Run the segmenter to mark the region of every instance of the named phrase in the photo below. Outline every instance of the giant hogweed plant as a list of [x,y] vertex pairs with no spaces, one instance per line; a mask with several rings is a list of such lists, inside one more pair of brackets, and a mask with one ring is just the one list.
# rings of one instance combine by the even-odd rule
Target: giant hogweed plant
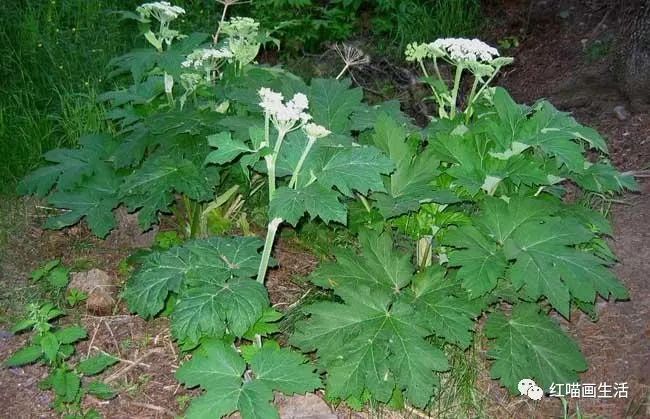
[[216,167],[202,164],[210,150],[204,138],[220,128],[220,121],[231,111],[222,89],[242,76],[243,68],[250,64],[262,43],[269,39],[251,19],[235,17],[220,24],[222,35],[218,40],[202,33],[182,34],[173,28],[174,21],[186,11],[166,2],[145,3],[137,9],[137,13],[124,12],[125,16],[138,21],[149,47],[134,50],[113,60],[110,65],[117,89],[102,94],[100,98],[108,105],[107,117],[109,128],[106,133],[94,133],[79,139],[79,149],[58,149],[47,152],[44,157],[49,164],[31,173],[18,188],[20,192],[45,197],[57,213],[47,220],[46,228],[62,228],[84,220],[98,237],[105,237],[116,225],[113,209],[124,205],[130,212],[137,211],[141,227],[145,230],[157,223],[160,213],[175,212],[189,238],[207,235],[206,222],[219,205],[233,205],[240,197],[237,193],[226,203],[222,198],[219,180],[222,175]]
[[[209,237],[148,254],[128,282],[123,295],[130,309],[146,318],[169,314],[173,337],[193,357],[179,368],[177,376],[182,383],[205,390],[186,411],[188,418],[219,417],[238,411],[246,418],[270,418],[279,415],[271,404],[273,392],[302,393],[321,387],[321,377],[329,399],[352,401],[402,401],[425,409],[434,397],[441,373],[450,367],[443,350],[447,344],[467,349],[477,333],[476,320],[485,313],[488,317],[484,332],[490,340],[492,376],[513,392],[520,378],[532,378],[546,387],[553,382],[574,382],[587,365],[576,344],[546,315],[553,309],[568,317],[573,306],[591,313],[596,297],[627,299],[627,293],[607,268],[615,261],[603,238],[612,232],[606,219],[590,209],[561,200],[568,181],[584,190],[606,195],[635,187],[632,177],[618,172],[604,160],[607,151],[602,137],[544,101],[530,107],[516,104],[505,90],[489,86],[501,66],[511,61],[479,41],[447,40],[408,47],[407,56],[420,65],[437,105],[438,116],[423,130],[413,126],[394,101],[372,106],[362,103],[362,91],[341,78],[305,81],[279,68],[253,65],[260,43],[269,39],[250,18],[223,19],[215,35],[192,34],[186,37],[170,29],[171,16],[182,12],[165,2],[143,4],[134,17],[142,22],[146,39],[154,47],[131,52],[113,61],[114,75],[131,74],[132,85],[103,95],[112,106],[108,115],[117,134],[87,136],[79,150],[54,150],[45,157],[55,163],[31,174],[22,185],[24,192],[48,195],[51,205],[67,210],[47,222],[56,229],[85,219],[96,234],[103,236],[114,226],[112,209],[121,204],[139,212],[142,228],[148,228],[163,213],[184,202],[190,223],[205,215],[215,192],[233,188],[217,181],[239,171],[251,190],[258,190],[258,179],[265,178],[268,222],[265,241],[249,237]],[[306,217],[349,225],[359,232],[359,251],[341,249],[310,278],[316,285],[331,290],[336,299],[308,306],[289,343],[317,357],[315,366],[290,348],[281,349],[273,339],[281,313],[272,309],[264,283],[277,231],[283,223],[295,226]],[[406,234],[418,239],[428,235],[426,254],[415,263],[395,247],[393,237]],[[473,75],[469,96],[462,102],[459,95],[465,73]],[[453,80],[448,84],[438,64],[451,64]],[[586,147],[596,149],[602,160],[585,159]]]
[[[426,70],[424,58],[432,58],[437,81],[425,74],[424,82],[432,83],[439,116],[423,130],[410,130],[386,116],[380,116],[366,142],[384,151],[395,162],[396,170],[384,178],[385,191],[372,193],[350,223],[372,229],[360,236],[361,253],[343,249],[335,253],[337,259],[320,267],[310,279],[317,285],[332,290],[342,301],[317,303],[305,309],[308,318],[300,323],[290,342],[306,351],[316,351],[319,365],[327,372],[325,382],[329,396],[340,399],[373,399],[388,403],[399,390],[410,404],[425,408],[435,393],[437,372],[448,368],[441,349],[448,344],[467,349],[477,331],[476,320],[483,312],[488,318],[483,330],[489,341],[488,358],[492,359],[491,376],[514,393],[520,378],[531,377],[545,389],[555,382],[574,382],[588,366],[578,347],[548,315],[552,309],[568,319],[574,307],[593,315],[596,299],[628,299],[628,293],[609,269],[615,260],[604,239],[613,232],[606,218],[595,210],[563,198],[569,183],[585,193],[608,195],[637,187],[630,173],[619,173],[606,160],[606,145],[601,136],[543,100],[529,107],[515,103],[505,90],[486,85],[505,59],[495,62],[496,51],[477,41],[451,39],[409,47],[406,53]],[[391,241],[391,230],[417,238],[428,237],[431,262],[412,266],[409,256],[401,256]],[[467,100],[459,104],[460,79],[467,68],[476,77]],[[435,61],[442,56],[453,66],[454,80],[447,86]],[[589,160],[584,154],[588,148],[599,155]],[[474,69],[479,65],[486,66],[479,75]]]

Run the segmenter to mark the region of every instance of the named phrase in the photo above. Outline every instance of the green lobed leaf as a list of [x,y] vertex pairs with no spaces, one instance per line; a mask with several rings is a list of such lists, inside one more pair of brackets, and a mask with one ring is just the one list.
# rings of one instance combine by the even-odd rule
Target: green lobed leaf
[[208,136],[208,142],[211,147],[217,148],[217,150],[210,153],[206,158],[206,163],[220,164],[221,165],[232,161],[242,154],[254,152],[254,150],[250,149],[242,140],[233,139],[230,132],[225,131],[212,135]]
[[629,173],[622,173],[617,171],[614,167],[609,164],[601,163],[590,165],[581,173],[573,174],[570,176],[580,187],[586,190],[601,193],[621,192],[625,190],[635,191],[639,190],[638,184],[633,176]]
[[95,166],[95,172],[91,177],[85,178],[72,190],[68,191],[57,191],[50,195],[48,202],[54,207],[62,209],[63,214],[48,218],[45,224],[45,228],[60,229],[75,224],[84,218],[95,235],[104,238],[115,225],[115,219],[112,210],[118,206],[119,200],[117,195],[120,179],[118,175],[107,165],[103,163]]
[[365,146],[353,146],[351,147],[320,147],[314,151],[314,157],[310,165],[306,165],[304,169],[307,173],[313,173],[319,183],[326,188],[336,187],[343,195],[353,196],[353,190],[366,194],[370,191],[385,191],[381,175],[390,173],[394,168],[393,163],[376,148]]
[[296,226],[298,222],[306,213],[310,215],[312,219],[318,217],[326,223],[331,221],[335,221],[345,225],[347,222],[347,211],[344,205],[339,201],[337,193],[331,189],[326,188],[318,184],[312,184],[308,186],[294,189],[286,187],[281,187],[276,190],[269,205],[269,218],[282,218],[290,224]]
[[22,180],[18,187],[18,192],[22,194],[34,194],[41,197],[45,196],[56,186],[58,190],[71,190],[85,178],[96,173],[97,167],[102,166],[104,161],[116,146],[116,142],[107,134],[94,134],[84,136],[79,139],[80,149],[57,149],[51,150],[44,154],[44,160],[55,164],[42,167],[31,173]]
[[481,312],[481,305],[475,301],[470,301],[460,288],[460,283],[445,276],[445,270],[438,266],[431,266],[414,277],[414,291],[413,304],[416,310],[424,314],[422,326],[428,328],[433,333],[448,342],[453,343],[463,349],[468,348],[472,341],[475,325],[475,320]]
[[244,419],[255,419],[278,418],[278,414],[272,403],[274,390],[281,391],[287,394],[310,392],[321,385],[313,366],[306,363],[305,357],[288,349],[281,349],[275,344],[266,344],[252,355],[251,364],[254,379],[245,381],[242,377],[246,369],[246,363],[232,346],[222,340],[206,340],[194,353],[192,359],[184,363],[176,372],[177,379],[189,387],[199,386],[206,392],[192,402],[186,413],[189,419],[223,417],[238,411]]
[[350,80],[320,79],[312,79],[309,96],[310,104],[309,110],[316,123],[325,127],[334,133],[339,134],[345,134],[350,128],[351,124],[350,117],[355,110],[360,107],[363,96],[362,88],[355,88],[349,89],[351,84]]
[[120,188],[120,196],[131,211],[139,210],[139,220],[142,228],[146,229],[156,222],[158,212],[169,212],[168,206],[174,201],[174,193],[181,193],[196,201],[203,201],[211,199],[213,186],[206,175],[191,161],[170,156],[160,156],[146,161],[142,167],[126,178]]
[[191,241],[168,250],[150,254],[144,261],[143,265],[128,281],[124,296],[130,309],[145,317],[156,315],[161,311],[170,292],[177,294],[178,298],[172,314],[172,330],[178,339],[196,340],[204,334],[222,336],[227,326],[231,333],[241,336],[260,318],[268,303],[267,289],[250,278],[256,275],[260,259],[258,250],[262,244],[258,239],[248,237],[214,238]]
[[459,201],[453,193],[446,191],[438,191],[432,186],[432,182],[440,174],[437,168],[440,162],[434,156],[431,148],[420,150],[407,143],[407,132],[403,127],[385,114],[380,114],[375,125],[375,132],[373,136],[374,144],[391,158],[397,168],[386,180],[387,194],[373,194],[372,198],[376,200],[375,204],[385,218],[391,218],[418,209],[421,203],[434,201],[441,203],[451,203]]
[[367,231],[362,231],[359,236],[359,241],[363,250],[362,257],[347,249],[337,249],[333,252],[336,256],[336,262],[324,262],[310,278],[313,283],[325,288],[332,288],[335,292],[342,288],[352,288],[363,286],[373,289],[384,290],[388,293],[399,293],[402,288],[409,284],[414,269],[410,261],[410,256],[395,252],[390,234]]
[[342,299],[344,303],[320,302],[310,305],[304,311],[310,316],[307,320],[299,322],[290,342],[306,352],[317,351],[320,366],[327,371],[326,388],[330,397],[339,399],[360,398],[368,390],[376,400],[384,402],[390,400],[395,388],[403,390],[411,403],[422,408],[428,403],[438,382],[434,371],[445,371],[449,366],[441,350],[432,345],[425,339],[434,333],[423,325],[428,321],[413,306],[413,293],[406,287],[411,282],[414,269],[406,256],[401,256],[393,250],[390,236],[372,232],[360,236],[363,253],[357,256],[351,252],[337,252],[337,262],[324,265],[314,274],[313,282],[332,289]]
[[445,233],[442,240],[443,244],[457,248],[448,254],[449,266],[459,267],[458,276],[471,298],[476,298],[482,296],[496,287],[498,279],[504,275],[507,265],[507,261],[503,252],[494,242],[489,240],[486,236],[473,226],[464,226]]
[[495,312],[489,316],[484,329],[487,337],[491,340],[488,355],[493,361],[491,369],[491,377],[500,380],[501,384],[509,389],[512,393],[516,392],[518,382],[524,378],[532,379],[546,391],[552,383],[568,383],[580,381],[577,373],[587,370],[587,364],[576,343],[562,331],[560,327],[550,318],[539,312],[539,307],[535,304],[520,303],[514,306],[510,317],[506,317],[503,313]]
[[301,354],[288,349],[283,349],[267,343],[251,359],[250,364],[255,376],[256,381],[262,382],[268,387],[288,395],[300,393],[310,392],[317,388],[321,387],[321,382],[318,376],[314,371],[315,367]]
[[204,336],[219,337],[224,335],[227,327],[229,332],[234,335],[240,337],[259,320],[269,303],[267,290],[263,285],[252,279],[233,279],[226,282],[221,281],[217,278],[203,278],[199,280],[193,280],[191,285],[185,290],[181,291],[172,316],[172,330],[175,337],[195,341]]

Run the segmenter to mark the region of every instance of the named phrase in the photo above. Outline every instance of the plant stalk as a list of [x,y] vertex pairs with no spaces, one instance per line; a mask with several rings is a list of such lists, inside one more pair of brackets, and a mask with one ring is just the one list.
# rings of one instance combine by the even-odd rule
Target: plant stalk
[[345,73],[349,67],[349,64],[346,63],[344,67],[341,71],[336,77],[336,80],[339,80]]
[[297,182],[298,176],[300,172],[308,154],[316,140],[313,138],[309,138],[307,145],[302,154],[293,173],[289,183],[289,188],[294,188]]
[[227,3],[223,3],[223,9],[221,18],[215,34],[213,37],[213,44],[215,45],[217,44],[221,28],[225,19],[227,10],[229,6],[229,4]]
[[450,118],[453,119],[456,114],[456,104],[458,95],[458,91],[460,87],[460,82],[462,74],[464,68],[462,65],[458,65],[456,71],[454,80],[454,84],[452,92],[451,106],[450,113]]
[[267,233],[266,237],[261,261],[259,267],[257,278],[257,282],[264,284],[266,274],[270,257],[278,227],[283,222],[282,218],[274,218],[268,225],[267,229]]

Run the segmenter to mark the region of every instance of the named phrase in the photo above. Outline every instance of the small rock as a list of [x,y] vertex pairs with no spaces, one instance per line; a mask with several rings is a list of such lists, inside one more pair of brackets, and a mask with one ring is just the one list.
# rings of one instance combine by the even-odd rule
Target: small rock
[[295,395],[290,397],[278,395],[276,398],[276,403],[278,407],[281,419],[336,419],[337,417],[326,403],[321,398],[314,394],[307,394],[305,395]]
[[116,288],[110,277],[105,271],[98,269],[93,269],[86,272],[77,272],[72,274],[72,279],[68,286],[69,289],[77,289],[84,292],[88,295],[86,302],[87,311],[100,315],[110,314],[115,303],[115,296]]
[[627,120],[630,116],[630,114],[623,105],[619,105],[613,108],[613,110],[616,117],[618,120],[623,121]]

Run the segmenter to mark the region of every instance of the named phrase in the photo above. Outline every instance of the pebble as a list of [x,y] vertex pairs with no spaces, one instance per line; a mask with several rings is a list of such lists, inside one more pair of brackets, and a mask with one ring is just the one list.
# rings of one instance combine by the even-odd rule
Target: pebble
[[623,121],[627,120],[630,116],[630,114],[623,105],[619,105],[613,108],[613,110],[616,117],[618,120]]

